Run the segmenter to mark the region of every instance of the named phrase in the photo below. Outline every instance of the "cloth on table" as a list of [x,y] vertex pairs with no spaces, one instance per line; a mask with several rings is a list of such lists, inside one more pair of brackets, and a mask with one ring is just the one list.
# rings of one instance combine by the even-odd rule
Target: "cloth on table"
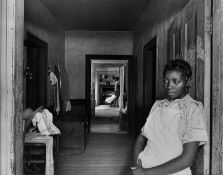
[[60,134],[60,130],[54,125],[52,121],[53,119],[53,117],[51,113],[46,109],[45,109],[41,112],[36,113],[33,119],[32,120],[32,124],[35,126],[37,126],[39,131],[41,135],[51,135]]
[[25,136],[25,143],[41,143],[46,145],[46,160],[45,175],[54,175],[54,167],[53,150],[53,138],[50,136],[44,136],[39,133],[35,133],[29,132],[31,133],[26,133]]

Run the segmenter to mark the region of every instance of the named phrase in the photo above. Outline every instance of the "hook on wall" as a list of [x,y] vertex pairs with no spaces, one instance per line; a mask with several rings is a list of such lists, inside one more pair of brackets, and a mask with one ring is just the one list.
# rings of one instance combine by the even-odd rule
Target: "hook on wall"
[[52,72],[50,63],[48,66],[48,74],[50,74]]

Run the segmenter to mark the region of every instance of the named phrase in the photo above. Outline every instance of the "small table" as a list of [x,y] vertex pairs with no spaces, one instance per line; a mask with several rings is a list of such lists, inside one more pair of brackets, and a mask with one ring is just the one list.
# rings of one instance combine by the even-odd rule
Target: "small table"
[[40,144],[38,143],[45,144],[46,146],[46,160],[45,175],[54,175],[54,167],[53,150],[53,137],[49,136],[44,136],[39,133],[26,133],[25,136],[25,143],[35,143]]

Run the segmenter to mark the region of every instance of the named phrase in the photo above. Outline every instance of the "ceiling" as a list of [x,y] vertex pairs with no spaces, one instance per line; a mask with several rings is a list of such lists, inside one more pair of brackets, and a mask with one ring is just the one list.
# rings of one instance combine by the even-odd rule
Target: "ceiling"
[[144,11],[151,0],[40,0],[42,3],[51,13],[58,21],[65,30],[75,30],[96,31],[132,31],[138,21],[141,17]]

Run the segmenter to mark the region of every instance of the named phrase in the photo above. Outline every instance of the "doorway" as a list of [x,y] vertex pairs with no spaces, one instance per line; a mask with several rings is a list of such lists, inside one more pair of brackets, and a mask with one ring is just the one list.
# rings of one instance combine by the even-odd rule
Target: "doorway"
[[127,82],[125,78],[126,76],[125,68],[128,67],[128,60],[92,60],[91,68],[92,70],[91,83],[92,95],[94,103],[94,106],[91,107],[95,109],[91,119],[91,132],[102,133],[108,133],[127,134],[127,110],[125,110],[127,102],[126,92],[126,88]]
[[157,41],[156,37],[151,40],[144,46],[143,53],[143,66],[144,64],[143,71],[144,72],[143,75],[144,75],[143,80],[143,98],[144,116],[144,121],[145,121],[149,113],[152,106],[155,101],[156,95],[156,59]]
[[40,106],[42,106],[46,107],[47,103],[47,57],[48,47],[47,43],[46,43],[32,34],[28,32],[27,31],[26,41],[25,39],[24,46],[24,76],[25,74],[24,81],[24,107],[26,108],[30,108],[35,109]]
[[[122,121],[120,117],[120,109],[127,107],[126,109],[129,108],[129,104],[127,103],[129,95],[133,89],[130,85],[129,80],[129,66],[132,56],[110,55],[86,55],[86,101],[87,101],[86,105],[87,117],[88,115],[89,132],[95,132],[97,129],[97,132],[130,134],[133,129],[132,126],[127,124],[132,120],[128,116]],[[112,103],[107,99],[112,97],[118,89],[119,91],[119,97],[115,103]],[[100,128],[95,128],[95,119],[97,123],[101,123]]]

